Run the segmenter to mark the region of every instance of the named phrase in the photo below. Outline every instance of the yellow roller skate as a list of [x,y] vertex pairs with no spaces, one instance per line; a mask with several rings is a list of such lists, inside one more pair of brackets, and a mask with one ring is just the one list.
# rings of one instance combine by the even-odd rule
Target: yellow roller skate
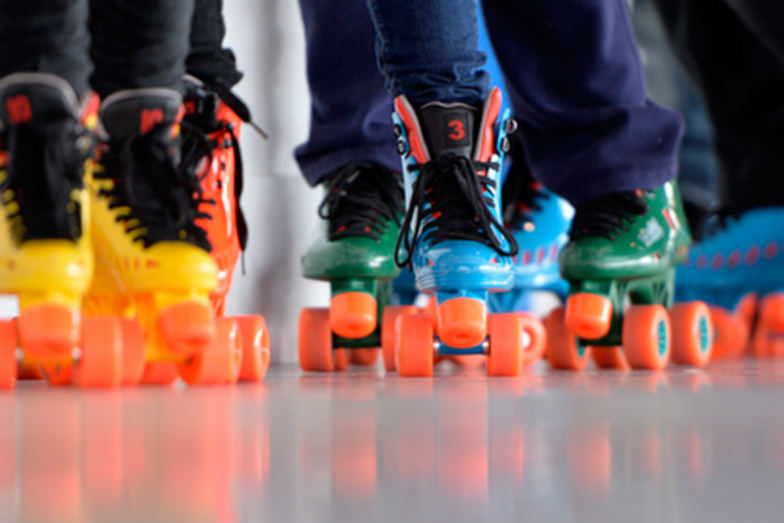
[[[216,320],[209,297],[217,285],[217,267],[210,255],[211,247],[205,230],[196,224],[197,220],[209,218],[208,207],[214,203],[204,198],[195,171],[182,168],[180,160],[180,124],[183,113],[181,96],[176,91],[160,88],[147,88],[117,92],[104,100],[99,114],[108,138],[100,145],[97,165],[90,184],[92,197],[93,235],[97,278],[88,304],[92,312],[106,310],[136,319],[144,337],[146,365],[141,372],[141,381],[148,383],[170,383],[179,376],[188,383],[227,383],[237,381],[242,355],[237,329],[224,329]],[[131,383],[136,377],[130,369],[123,379]]]
[[3,125],[0,159],[0,190],[3,196],[0,211],[0,293],[18,296],[20,307],[18,319],[0,321],[0,387],[11,387],[15,381],[17,368],[40,370],[49,381],[59,384],[72,383],[84,386],[112,386],[120,384],[122,331],[119,321],[111,317],[81,317],[81,302],[92,276],[93,264],[89,230],[89,203],[83,180],[89,173],[95,140],[83,121],[90,113],[89,104],[78,104],[76,95],[66,81],[53,75],[34,73],[19,73],[0,79],[0,119]]

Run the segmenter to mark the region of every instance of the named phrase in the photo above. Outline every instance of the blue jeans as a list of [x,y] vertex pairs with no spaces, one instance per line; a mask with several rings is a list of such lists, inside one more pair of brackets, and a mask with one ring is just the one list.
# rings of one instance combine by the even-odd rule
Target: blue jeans
[[[644,77],[625,0],[549,0],[545,1],[485,0],[483,6],[490,36],[506,81],[507,91],[517,120],[532,171],[547,187],[576,204],[613,192],[656,187],[673,178],[677,170],[677,153],[683,129],[681,118],[673,111],[658,106],[646,98]],[[416,107],[431,100],[479,103],[488,90],[488,78],[480,69],[485,58],[477,49],[476,22],[476,2],[472,0],[368,0],[377,30],[378,65],[387,78],[386,85],[393,96],[406,95]]]
[[329,172],[355,161],[370,160],[396,171],[400,170],[400,159],[396,152],[390,116],[393,110],[392,102],[384,86],[384,79],[375,66],[374,42],[375,34],[369,14],[363,0],[299,0],[305,30],[307,57],[307,74],[311,97],[311,121],[308,140],[295,150],[295,157],[307,181],[312,185],[319,183]]

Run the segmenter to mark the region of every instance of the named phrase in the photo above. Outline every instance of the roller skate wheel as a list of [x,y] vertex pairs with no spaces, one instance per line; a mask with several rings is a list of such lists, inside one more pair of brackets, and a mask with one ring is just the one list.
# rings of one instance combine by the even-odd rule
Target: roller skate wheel
[[18,343],[17,338],[16,325],[14,320],[2,320],[0,323],[0,389],[5,389],[13,387],[15,383],[17,375],[17,363],[16,352]]
[[449,346],[456,348],[470,348],[481,344],[486,337],[487,306],[480,300],[472,298],[460,298],[447,299],[438,306],[438,334],[440,339]]
[[216,334],[216,328],[214,315],[209,304],[193,301],[187,301],[167,307],[158,314],[157,321],[158,327],[166,347],[172,352],[186,357],[195,355],[204,347],[212,342]]
[[633,305],[626,311],[622,333],[622,340],[627,361],[632,369],[660,370],[666,366],[670,358],[671,335],[670,321],[666,309],[659,305]]
[[579,371],[584,369],[588,364],[590,353],[587,346],[583,345],[580,341],[565,324],[565,311],[564,307],[558,307],[549,314],[545,321],[545,326],[547,341],[546,358],[553,368]]
[[541,320],[532,314],[525,312],[521,312],[517,314],[520,316],[524,351],[523,358],[523,364],[526,366],[534,363],[543,357],[546,344],[546,333],[545,328]]
[[601,295],[590,293],[578,293],[571,296],[567,299],[565,318],[565,324],[568,329],[581,339],[598,339],[606,336],[611,327],[613,312],[613,305],[610,299]]
[[323,308],[304,308],[300,314],[299,329],[299,356],[301,368],[306,371],[320,371],[329,372],[346,369],[348,363],[348,359],[344,349],[333,350],[332,341],[332,331],[330,325],[330,310]]
[[774,332],[784,334],[784,294],[777,293],[768,295],[760,299],[759,306],[759,324],[763,325],[765,329]]
[[37,358],[61,358],[70,354],[73,348],[78,346],[81,333],[81,314],[78,308],[59,304],[40,304],[25,308],[17,319],[17,326],[21,343],[26,353]]
[[72,384],[82,387],[115,387],[122,383],[122,369],[123,357],[122,350],[123,334],[120,322],[116,317],[107,317],[96,316],[83,318],[83,333],[79,356],[73,364],[71,371]]
[[371,366],[377,361],[380,350],[377,348],[362,348],[358,349],[351,349],[349,352],[349,360],[351,364],[363,366]]
[[175,363],[168,361],[152,361],[145,364],[141,380],[141,384],[154,385],[170,385],[176,381],[178,377],[178,371]]
[[433,375],[434,353],[434,340],[432,323],[429,317],[425,315],[418,314],[414,315],[400,315],[396,321],[396,356],[398,372],[401,376],[410,377],[428,377]]
[[489,314],[488,321],[489,347],[487,359],[487,373],[491,376],[518,376],[522,371],[524,357],[523,334],[523,322],[521,316],[516,313]]
[[39,380],[43,378],[43,374],[38,366],[29,366],[22,363],[19,363],[17,367],[17,380]]
[[242,364],[239,377],[240,381],[259,382],[264,380],[270,361],[270,342],[268,326],[263,316],[257,315],[250,316],[239,316],[233,317],[239,327],[242,343]]
[[377,319],[377,301],[372,295],[362,292],[343,292],[332,297],[330,304],[330,322],[331,330],[340,337],[351,339],[363,338],[372,334],[376,327]]
[[683,365],[702,366],[706,365],[711,359],[713,340],[713,329],[709,309],[703,302],[677,303],[670,309],[670,316],[672,332],[672,351],[671,358],[674,363]]
[[601,369],[629,370],[629,366],[621,346],[590,346],[588,349],[596,366]]
[[221,384],[231,384],[236,382],[239,376],[243,356],[242,342],[237,322],[229,318],[217,318],[216,323],[216,334],[212,342],[205,347],[198,353],[185,362],[177,364],[178,373],[185,382],[190,385]]
[[395,351],[396,336],[395,329],[397,318],[404,315],[411,315],[419,312],[416,306],[388,306],[384,308],[382,315],[382,327],[381,331],[382,345],[382,352],[385,370],[391,372],[396,370]]
[[711,322],[714,328],[714,337],[712,355],[712,359],[716,359],[738,357],[742,355],[746,346],[749,341],[749,329],[745,320],[731,313],[725,309],[717,306],[709,307]]
[[127,318],[122,318],[120,322],[122,337],[122,385],[135,385],[140,383],[145,370],[146,354],[146,345],[143,333],[137,321]]

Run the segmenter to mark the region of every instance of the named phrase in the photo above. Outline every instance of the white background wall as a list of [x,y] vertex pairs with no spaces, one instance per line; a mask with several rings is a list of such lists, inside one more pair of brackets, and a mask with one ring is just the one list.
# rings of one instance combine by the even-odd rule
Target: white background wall
[[302,27],[298,4],[295,0],[225,0],[228,45],[234,49],[245,77],[236,90],[249,105],[255,119],[271,136],[266,142],[247,126],[242,137],[243,156],[245,161],[245,189],[242,202],[250,227],[250,241],[245,257],[246,275],[238,266],[229,302],[229,313],[259,312],[265,315],[270,327],[273,361],[294,362],[297,357],[297,322],[300,309],[307,305],[327,305],[329,296],[327,284],[306,281],[300,276],[299,259],[313,234],[316,221],[316,209],[321,197],[320,190],[309,188],[300,175],[292,153],[294,147],[306,138],[309,120],[309,102],[305,74],[305,54]]

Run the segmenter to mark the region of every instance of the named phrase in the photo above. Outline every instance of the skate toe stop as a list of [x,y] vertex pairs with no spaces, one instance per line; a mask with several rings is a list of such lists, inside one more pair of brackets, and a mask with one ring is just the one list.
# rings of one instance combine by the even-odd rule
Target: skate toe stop
[[568,329],[577,336],[584,339],[598,339],[604,337],[609,331],[612,323],[613,305],[609,299],[601,295],[589,293],[579,293],[568,297],[565,315],[565,323]]
[[330,308],[330,325],[333,332],[341,337],[354,339],[368,336],[375,330],[377,321],[377,304],[374,297],[364,292],[345,292],[336,295],[331,299]]
[[442,303],[438,309],[438,337],[449,346],[457,348],[467,348],[474,347],[482,343],[486,337],[487,309],[485,304],[479,300],[468,298],[453,298]]

